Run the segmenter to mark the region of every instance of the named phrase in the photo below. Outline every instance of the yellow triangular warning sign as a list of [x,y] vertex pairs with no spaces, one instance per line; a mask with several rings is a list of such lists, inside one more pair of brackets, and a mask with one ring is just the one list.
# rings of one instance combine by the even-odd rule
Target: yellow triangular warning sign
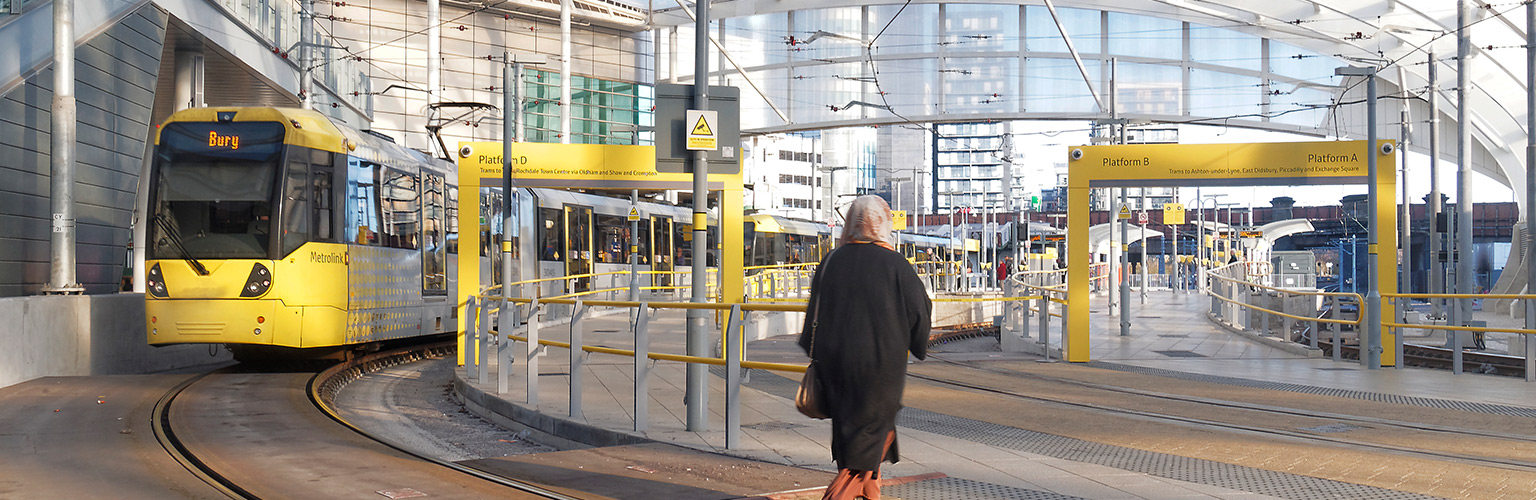
[[714,135],[704,116],[701,116],[689,135],[706,136]]
[[639,213],[637,209],[632,207],[629,212],[630,217],[631,216],[639,216]]

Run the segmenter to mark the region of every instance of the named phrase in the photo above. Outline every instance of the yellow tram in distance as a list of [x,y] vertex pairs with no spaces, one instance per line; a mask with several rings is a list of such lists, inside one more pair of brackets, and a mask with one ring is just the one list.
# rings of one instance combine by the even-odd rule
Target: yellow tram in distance
[[341,125],[314,111],[294,108],[194,108],[175,113],[158,130],[150,178],[145,325],[148,344],[214,343],[230,345],[237,358],[344,356],[358,348],[377,347],[381,342],[453,332],[457,218],[456,166],[372,134]]

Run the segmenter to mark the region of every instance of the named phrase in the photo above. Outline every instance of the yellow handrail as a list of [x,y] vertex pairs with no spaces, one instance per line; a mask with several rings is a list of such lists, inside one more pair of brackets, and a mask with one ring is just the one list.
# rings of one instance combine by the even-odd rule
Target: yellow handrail
[[[735,307],[748,311],[804,312],[807,306],[800,304],[747,303],[743,304],[675,302],[649,302],[606,300],[580,300],[569,298],[532,299],[520,298],[505,298],[511,303],[573,304],[579,302],[584,305],[606,307],[639,307],[643,304],[650,308],[663,309],[694,309],[728,311]],[[703,357],[651,352],[646,355],[650,359],[722,366],[727,365],[724,358]],[[804,373],[806,365],[750,361],[742,360],[741,367],[787,372]],[[1065,304],[1064,300],[1036,295],[1032,296],[985,298],[933,299],[937,302],[966,302],[1036,300],[1043,298]],[[636,351],[598,346],[583,346],[582,351],[634,357]],[[571,343],[541,339],[537,342],[541,345],[571,349]],[[477,299],[489,302],[503,300],[502,296],[476,295]],[[511,341],[528,342],[527,336],[506,335]],[[1050,314],[1059,318],[1059,314]]]
[[1292,295],[1307,296],[1346,297],[1351,297],[1363,304],[1364,299],[1360,294],[1349,292],[1324,292],[1320,291],[1316,292],[1301,291],[1278,288],[1218,275],[1213,275],[1212,278],[1220,280],[1248,286]]
[[1486,327],[1470,327],[1443,325],[1423,324],[1407,324],[1388,322],[1383,322],[1381,326],[1396,328],[1408,328],[1430,330],[1447,330],[1468,331],[1484,333],[1496,332],[1529,335],[1536,335],[1536,329],[1510,328]]
[[1401,293],[1381,292],[1382,297],[1393,298],[1420,298],[1424,299],[1443,298],[1450,298],[1454,299],[1461,298],[1486,299],[1518,299],[1529,300],[1536,299],[1536,294],[1439,294],[1417,293]]
[[[800,305],[778,304],[741,304],[719,303],[671,302],[649,302],[610,300],[580,300],[583,305],[589,306],[631,308],[646,304],[649,308],[668,309],[728,310],[735,306],[740,305],[742,310],[751,311],[774,311],[803,312],[805,307]],[[569,298],[532,299],[528,298],[515,297],[505,299],[510,302],[522,304],[531,303],[536,300],[541,304],[562,304],[575,305],[579,300]],[[490,300],[502,300],[502,296],[476,296]]]
[[1309,322],[1314,321],[1322,323],[1356,325],[1357,326],[1361,324],[1363,317],[1358,317],[1354,320],[1338,320],[1323,318],[1313,318],[1302,316],[1293,315],[1276,311],[1250,304],[1247,304],[1215,294],[1211,294],[1211,296],[1223,301],[1229,303],[1279,316]]
[[955,298],[938,298],[932,299],[932,302],[986,302],[997,301],[1001,302],[1012,301],[1020,301],[1037,300],[1045,297],[1039,295],[1032,295],[1028,296],[1000,297]]
[[749,266],[742,268],[745,270],[765,270],[772,269],[774,270],[798,267],[804,268],[816,266],[818,264],[813,262],[811,263],[774,264],[768,265]]

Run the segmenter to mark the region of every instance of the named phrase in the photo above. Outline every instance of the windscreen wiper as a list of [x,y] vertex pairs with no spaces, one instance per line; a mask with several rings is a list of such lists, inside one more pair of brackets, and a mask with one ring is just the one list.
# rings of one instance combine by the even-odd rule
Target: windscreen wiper
[[162,214],[155,215],[155,222],[165,234],[166,238],[177,250],[185,261],[201,276],[206,276],[211,273],[196,258],[192,257],[190,252],[184,246],[179,235],[179,231],[175,226],[170,223],[169,218]]

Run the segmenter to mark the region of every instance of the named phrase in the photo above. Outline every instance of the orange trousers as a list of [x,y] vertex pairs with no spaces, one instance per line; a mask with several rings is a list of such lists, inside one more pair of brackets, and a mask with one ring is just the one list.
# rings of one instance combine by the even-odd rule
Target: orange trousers
[[[856,500],[860,499],[873,500],[880,500],[881,496],[880,485],[880,474],[878,469],[873,471],[858,471],[844,468],[839,470],[838,474],[826,489],[822,500]],[[888,434],[885,444],[885,453],[888,454],[894,438],[894,430]]]

